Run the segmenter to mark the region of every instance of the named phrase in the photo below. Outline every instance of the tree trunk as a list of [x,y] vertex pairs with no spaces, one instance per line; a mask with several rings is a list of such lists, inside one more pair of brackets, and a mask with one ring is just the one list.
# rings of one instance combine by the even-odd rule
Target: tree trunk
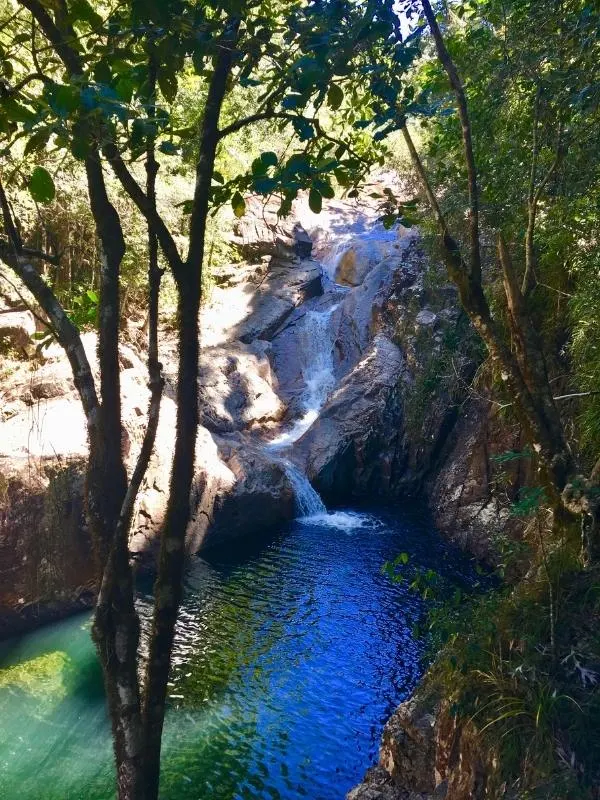
[[161,744],[167,689],[176,622],[182,594],[186,531],[190,518],[190,496],[194,476],[196,443],[199,423],[198,393],[199,343],[199,319],[206,226],[209,208],[210,192],[219,135],[219,119],[233,60],[240,22],[234,19],[229,25],[220,46],[209,88],[201,130],[199,158],[196,173],[196,183],[190,227],[190,244],[186,262],[175,274],[178,292],[179,338],[179,369],[177,389],[177,432],[165,528],[162,535],[157,578],[154,593],[155,607],[153,619],[143,704],[145,744],[146,800],[157,800],[159,785]]
[[429,0],[421,0],[424,14],[432,34],[440,61],[446,72],[456,98],[462,133],[464,155],[469,185],[469,226],[471,245],[471,263],[467,264],[461,255],[457,244],[449,232],[414,146],[409,150],[439,224],[445,258],[449,274],[457,286],[463,306],[499,368],[501,376],[514,399],[515,407],[533,448],[542,460],[544,482],[552,503],[556,507],[560,504],[562,491],[574,466],[573,459],[567,444],[562,424],[553,400],[541,348],[532,324],[526,313],[522,293],[516,282],[506,247],[500,241],[499,254],[504,273],[505,285],[510,322],[517,349],[516,357],[504,343],[503,334],[493,319],[483,290],[479,252],[477,174],[472,141],[472,134],[465,93],[456,67],[447,49]]

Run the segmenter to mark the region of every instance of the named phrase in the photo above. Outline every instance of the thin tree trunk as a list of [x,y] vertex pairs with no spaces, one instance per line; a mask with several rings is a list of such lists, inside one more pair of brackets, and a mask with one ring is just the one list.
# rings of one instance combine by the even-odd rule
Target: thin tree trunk
[[197,168],[188,257],[182,270],[177,274],[179,329],[179,371],[177,389],[177,433],[165,527],[162,535],[157,578],[154,593],[155,604],[144,692],[146,800],[157,800],[159,785],[161,744],[167,689],[176,621],[181,600],[187,526],[190,519],[190,497],[195,467],[195,452],[199,421],[198,405],[199,317],[206,226],[219,130],[218,123],[234,56],[234,50],[239,28],[239,20],[233,20],[221,44],[210,84],[200,136],[200,154]]
[[455,65],[447,49],[429,0],[422,0],[423,11],[434,39],[438,56],[448,76],[450,84],[455,94],[461,126],[468,180],[469,200],[469,221],[470,255],[469,271],[475,281],[481,280],[481,258],[479,228],[479,193],[476,166],[467,103],[463,85]]
[[[475,278],[463,260],[458,244],[450,234],[446,222],[408,130],[404,126],[403,133],[416,170],[439,227],[442,241],[442,251],[449,276],[458,288],[461,303],[476,330],[484,342],[499,373],[512,397],[528,439],[541,458],[547,473],[545,484],[554,504],[559,502],[559,495],[566,482],[572,464],[569,451],[565,444],[559,419],[551,417],[552,425],[540,402],[539,391],[532,392],[524,376],[517,358],[505,344],[503,335],[492,315],[480,281]],[[530,359],[530,352],[522,354],[525,360]],[[535,388],[533,380],[530,385]]]
[[107,194],[103,172],[98,152],[94,151],[85,162],[90,203],[100,244],[100,290],[97,351],[100,370],[101,421],[101,437],[100,448],[91,470],[98,473],[93,477],[102,494],[98,497],[90,496],[88,510],[96,525],[96,542],[99,574],[103,575],[126,490],[127,480],[122,453],[122,444],[119,355],[118,349],[120,300],[119,280],[121,263],[125,252],[125,243],[119,217]]

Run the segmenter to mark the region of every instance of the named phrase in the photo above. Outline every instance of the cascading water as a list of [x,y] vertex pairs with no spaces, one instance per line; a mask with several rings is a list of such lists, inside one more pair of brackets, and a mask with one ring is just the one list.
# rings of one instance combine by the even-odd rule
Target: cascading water
[[[298,350],[306,356],[306,362],[302,369],[305,386],[303,401],[304,414],[295,423],[292,428],[269,443],[268,447],[273,450],[279,450],[291,446],[317,419],[319,412],[335,384],[333,351],[334,341],[331,326],[331,317],[339,304],[334,304],[324,310],[311,310],[306,312],[297,330]],[[327,516],[327,510],[319,495],[299,468],[289,461],[281,459],[295,494],[296,512],[299,518],[313,518],[317,516]]]
[[331,325],[331,317],[340,304],[335,304],[324,310],[313,310],[307,311],[297,329],[298,345],[299,351],[305,354],[307,361],[301,370],[306,388],[302,403],[304,413],[294,424],[291,429],[269,443],[269,447],[280,449],[291,445],[304,434],[317,418],[320,410],[335,385],[334,364],[334,338]]
[[283,461],[287,475],[294,490],[296,506],[296,512],[299,517],[313,517],[316,515],[327,515],[327,510],[320,496],[311,485],[307,478],[295,465],[288,461]]

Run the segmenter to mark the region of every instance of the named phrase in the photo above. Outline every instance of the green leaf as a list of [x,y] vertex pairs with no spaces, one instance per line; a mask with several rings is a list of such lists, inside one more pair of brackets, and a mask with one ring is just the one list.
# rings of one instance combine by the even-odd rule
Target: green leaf
[[106,84],[110,84],[112,77],[112,72],[109,63],[105,59],[101,59],[95,66],[93,72],[94,78],[96,82]]
[[34,170],[30,178],[28,186],[30,192],[34,200],[41,203],[49,203],[54,199],[56,192],[54,182],[49,172],[42,167],[37,166]]
[[276,166],[278,162],[277,154],[271,151],[268,151],[261,154],[260,158],[263,163],[268,167],[272,166]]
[[87,0],[70,0],[70,8],[71,14],[75,21],[83,21],[87,23],[92,27],[97,27],[101,26],[103,21],[101,16],[98,14]]
[[317,180],[319,181],[315,181],[315,187],[324,198],[328,199],[333,199],[335,196],[335,191],[329,182],[321,180]]
[[214,171],[213,174],[213,179],[216,183],[220,184],[224,184],[225,183],[225,179],[221,172],[217,172],[219,171]]
[[26,156],[35,151],[44,149],[49,139],[51,132],[51,130],[47,128],[43,128],[34,133],[27,142],[24,151],[24,155]]
[[267,176],[263,176],[261,177],[257,177],[253,182],[253,186],[255,190],[261,194],[265,195],[269,194],[276,188],[277,184],[276,180]]
[[178,86],[177,77],[171,73],[161,73],[158,77],[158,84],[163,95],[167,101],[172,102],[176,97]]
[[340,108],[344,98],[344,94],[343,90],[339,85],[335,84],[331,84],[328,91],[327,98],[327,102],[329,106],[332,110],[336,110]]
[[167,155],[176,155],[179,149],[173,142],[168,141],[164,141],[159,145],[158,150],[163,153]]
[[119,99],[128,104],[132,99],[135,87],[134,82],[130,77],[124,75],[118,79],[115,85],[115,90]]
[[76,110],[80,106],[81,98],[79,88],[68,84],[62,84],[54,83],[47,86],[44,91],[48,99],[49,104],[54,111],[61,117],[66,118]]
[[16,101],[14,98],[9,97],[3,99],[1,105],[2,111],[10,121],[24,123],[29,122],[35,119],[35,114],[23,105]]
[[246,207],[245,200],[239,192],[236,192],[233,196],[231,200],[232,209],[234,213],[237,218],[241,218],[245,213]]
[[317,214],[321,212],[322,208],[322,196],[320,192],[313,188],[309,192],[309,206],[312,211]]
[[99,299],[98,295],[95,291],[91,290],[86,290],[86,294],[89,300],[95,305],[97,305],[99,301]]
[[258,157],[253,160],[251,167],[252,174],[255,176],[265,175],[268,169],[267,165],[263,163],[262,158]]
[[73,139],[70,147],[72,155],[78,160],[83,161],[87,158],[91,151],[90,141],[88,137],[79,135],[76,135]]

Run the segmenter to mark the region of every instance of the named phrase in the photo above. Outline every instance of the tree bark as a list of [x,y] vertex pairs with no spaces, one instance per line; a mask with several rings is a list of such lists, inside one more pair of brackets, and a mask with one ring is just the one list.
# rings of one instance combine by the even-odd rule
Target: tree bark
[[100,289],[97,354],[100,368],[101,424],[101,437],[98,450],[91,465],[91,477],[97,490],[89,494],[88,509],[96,528],[95,539],[100,577],[107,561],[126,490],[127,478],[122,453],[121,404],[120,396],[119,335],[120,291],[119,287],[120,267],[125,251],[125,242],[119,217],[107,194],[103,172],[98,152],[94,150],[85,162],[90,204],[100,244]]
[[434,39],[439,59],[446,72],[457,101],[458,112],[461,125],[466,167],[468,180],[469,202],[470,271],[474,280],[481,280],[481,257],[479,227],[479,194],[476,165],[473,147],[471,128],[466,97],[461,79],[457,69],[448,51],[429,0],[422,0],[423,11]]
[[196,183],[191,220],[189,252],[185,265],[175,276],[178,292],[179,336],[179,369],[177,389],[177,432],[166,520],[162,538],[154,597],[155,603],[143,699],[145,746],[146,800],[158,798],[161,744],[168,680],[176,622],[182,595],[182,583],[185,558],[185,539],[190,516],[190,498],[195,466],[195,452],[199,421],[198,407],[199,321],[205,236],[211,185],[218,141],[218,123],[234,56],[240,21],[232,20],[223,38],[210,83],[200,135],[200,154],[196,172]]

